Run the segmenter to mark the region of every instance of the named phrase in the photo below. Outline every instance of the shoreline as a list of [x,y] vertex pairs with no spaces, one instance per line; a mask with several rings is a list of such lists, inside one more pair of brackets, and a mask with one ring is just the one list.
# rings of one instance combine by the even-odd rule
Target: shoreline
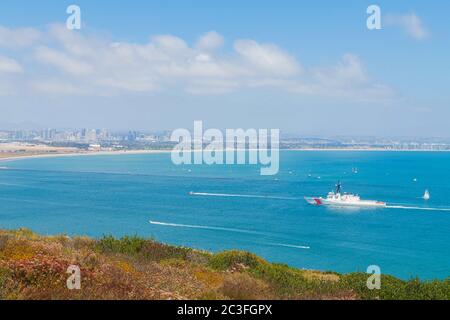
[[[43,158],[66,157],[89,156],[127,155],[144,154],[158,154],[171,153],[173,150],[165,149],[149,149],[147,150],[130,150],[126,151],[122,150],[112,151],[84,151],[69,153],[47,153],[24,155],[10,155],[4,157],[0,157],[0,163],[25,159]],[[434,153],[448,153],[450,150],[424,150],[420,149],[402,150],[390,150],[379,148],[350,149],[332,148],[295,148],[293,149],[279,149],[279,151],[296,151],[315,152],[313,151],[322,152],[397,152],[411,152]],[[201,150],[193,150],[189,152],[197,152]],[[225,152],[226,150],[217,150]]]
[[170,153],[172,150],[158,150],[140,150],[120,151],[122,150],[116,151],[97,151],[91,152],[87,151],[85,152],[79,151],[81,152],[65,153],[55,153],[49,154],[47,153],[18,156],[7,156],[3,158],[0,158],[0,162],[6,162],[19,160],[24,159],[44,158],[65,157],[90,156],[116,155],[135,154],[151,154]]

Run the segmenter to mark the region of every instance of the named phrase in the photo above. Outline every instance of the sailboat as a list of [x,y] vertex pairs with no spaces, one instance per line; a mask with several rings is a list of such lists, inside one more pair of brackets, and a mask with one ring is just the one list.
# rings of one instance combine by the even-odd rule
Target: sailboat
[[424,201],[425,200],[429,200],[430,198],[430,194],[428,190],[425,190],[425,192],[423,196]]

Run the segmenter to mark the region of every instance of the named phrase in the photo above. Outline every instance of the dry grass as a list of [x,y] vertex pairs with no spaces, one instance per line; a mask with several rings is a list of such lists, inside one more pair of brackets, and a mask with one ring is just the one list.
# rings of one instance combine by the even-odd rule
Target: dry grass
[[[252,254],[238,251],[232,251],[213,254],[181,247],[170,246],[147,239],[135,237],[125,237],[121,239],[107,237],[97,240],[84,237],[71,237],[64,236],[42,237],[28,230],[22,229],[14,231],[0,231],[0,299],[196,299],[389,299],[450,299],[450,286],[448,281],[421,282],[417,280],[405,281],[387,276],[382,280],[383,290],[376,292],[370,291],[364,286],[368,275],[360,274],[342,275],[315,271],[294,269],[284,265],[270,263]],[[66,283],[69,276],[66,272],[69,265],[77,265],[81,268],[82,290],[68,290]]]
[[232,299],[241,300],[264,300],[276,298],[272,292],[269,285],[265,282],[261,280],[255,278],[246,273],[232,273],[226,275],[220,290],[224,295]]
[[339,275],[332,273],[327,273],[311,270],[305,270],[303,273],[303,274],[306,279],[313,280],[317,280],[333,282],[339,282],[340,278]]

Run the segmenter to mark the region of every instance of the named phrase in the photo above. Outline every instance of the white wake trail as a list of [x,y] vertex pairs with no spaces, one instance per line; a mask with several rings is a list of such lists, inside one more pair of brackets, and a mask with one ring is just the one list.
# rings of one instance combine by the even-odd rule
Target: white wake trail
[[219,227],[210,226],[196,225],[192,225],[180,224],[163,222],[155,221],[149,221],[151,225],[156,225],[172,227],[186,228],[201,229],[232,232],[242,233],[253,234],[263,234],[258,232],[249,230],[231,228]]
[[[211,230],[242,233],[251,234],[266,235],[263,233],[249,230],[230,228],[219,227],[199,225],[194,225],[180,224],[164,222],[154,221],[149,220],[149,223],[153,225],[165,226],[170,227],[185,228],[202,229]],[[309,250],[310,248],[309,246],[297,245],[278,243],[265,243],[265,245],[286,247],[298,249]]]
[[292,248],[298,249],[302,249],[309,250],[310,248],[309,246],[297,245],[288,244],[278,243],[268,243],[268,245],[277,246]]
[[385,207],[389,209],[399,209],[414,210],[433,211],[450,211],[450,208],[438,208],[420,207],[407,206],[395,205],[389,205]]
[[275,196],[255,195],[235,194],[231,194],[213,193],[209,193],[191,192],[190,195],[196,196],[200,196],[221,197],[229,197],[250,198],[256,198],[267,199],[288,200],[299,200],[299,198],[283,197]]

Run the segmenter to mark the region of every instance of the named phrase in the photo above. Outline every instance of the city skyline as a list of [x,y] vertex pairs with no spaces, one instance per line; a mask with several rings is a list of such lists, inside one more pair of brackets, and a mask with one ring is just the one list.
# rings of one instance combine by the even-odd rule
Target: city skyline
[[[79,129],[56,129],[12,130],[0,130],[0,149],[3,148],[3,152],[13,149],[20,150],[20,146],[30,146],[43,147],[48,146],[71,147],[81,150],[99,151],[161,149],[172,149],[178,142],[172,140],[172,130],[158,131],[138,131],[134,130],[124,131],[110,131],[106,129],[97,129],[81,128]],[[320,137],[294,135],[280,132],[280,149],[319,149],[382,150],[412,150],[435,151],[450,151],[450,139],[438,138],[392,137],[388,138],[374,137],[336,136]],[[207,145],[213,140],[204,137],[202,145]]]
[[[285,132],[309,136],[373,136],[450,137],[448,125],[450,98],[447,88],[450,83],[450,73],[446,68],[450,48],[449,23],[446,15],[448,3],[425,4],[418,1],[401,2],[377,1],[349,2],[343,5],[320,1],[314,4],[285,1],[275,4],[262,4],[250,1],[244,4],[233,2],[225,4],[204,2],[194,9],[187,4],[171,2],[136,3],[125,8],[116,4],[103,1],[76,1],[81,10],[82,30],[67,30],[64,25],[68,16],[66,9],[72,2],[64,1],[56,7],[49,0],[26,5],[28,12],[23,12],[24,1],[0,4],[0,110],[3,115],[0,121],[0,128],[31,126],[66,128],[89,127],[116,130],[136,129],[169,130],[181,127],[189,127],[194,120],[201,119],[211,127],[278,128]],[[367,9],[373,3],[381,8],[382,30],[367,30]]]

